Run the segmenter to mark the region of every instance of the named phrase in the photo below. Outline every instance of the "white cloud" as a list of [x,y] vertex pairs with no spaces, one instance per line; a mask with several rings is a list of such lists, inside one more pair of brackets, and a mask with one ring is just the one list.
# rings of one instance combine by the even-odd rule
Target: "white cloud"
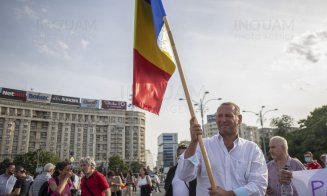
[[303,91],[307,90],[311,85],[312,87],[312,83],[308,81],[301,79],[297,79],[293,81],[291,81],[291,82],[287,84],[283,84],[282,87],[285,89],[295,89]]
[[286,50],[290,53],[294,53],[304,57],[306,59],[311,62],[315,63],[327,56],[327,31],[320,31],[316,32],[307,32],[302,35],[293,38],[293,39],[288,45],[288,49]]
[[25,5],[22,9],[16,8],[15,11],[16,16],[20,19],[26,17],[26,16],[31,18],[34,19],[38,19],[37,13],[32,9],[29,6]]
[[82,49],[86,49],[90,43],[89,41],[83,39],[80,41]]
[[40,54],[44,54],[47,56],[54,57],[62,60],[66,60],[68,61],[72,60],[72,58],[69,54],[68,52],[69,46],[64,42],[60,40],[59,40],[54,43],[47,44],[43,43],[36,43],[35,46]]
[[60,48],[65,49],[63,50],[69,49],[69,46],[67,44],[60,40],[58,40],[57,43],[58,44]]

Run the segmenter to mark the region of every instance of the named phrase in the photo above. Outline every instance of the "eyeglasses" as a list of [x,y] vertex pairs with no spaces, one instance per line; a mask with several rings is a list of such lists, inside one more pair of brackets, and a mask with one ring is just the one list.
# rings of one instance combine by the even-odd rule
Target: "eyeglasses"
[[88,165],[84,163],[84,164],[79,165],[82,167],[88,166]]

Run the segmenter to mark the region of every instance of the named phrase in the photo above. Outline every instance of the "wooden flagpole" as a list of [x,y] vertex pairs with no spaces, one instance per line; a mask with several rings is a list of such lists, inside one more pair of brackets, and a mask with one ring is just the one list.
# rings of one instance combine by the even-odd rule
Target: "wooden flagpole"
[[[164,19],[164,23],[166,27],[167,31],[171,44],[172,48],[175,58],[177,66],[181,80],[185,95],[186,99],[189,109],[191,116],[196,118],[192,103],[186,82],[181,64],[179,58],[175,44],[166,16],[162,19]],[[203,143],[202,135],[198,135],[198,140],[201,151],[205,164],[207,172],[211,186],[212,190],[216,188],[215,183],[213,176],[211,166],[208,157],[205,147]]]

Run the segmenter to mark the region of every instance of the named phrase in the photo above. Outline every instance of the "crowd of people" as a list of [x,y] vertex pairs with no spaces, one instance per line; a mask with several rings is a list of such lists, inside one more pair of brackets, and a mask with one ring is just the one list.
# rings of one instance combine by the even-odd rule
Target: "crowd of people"
[[[190,121],[191,142],[188,146],[182,145],[177,148],[178,164],[170,168],[165,180],[165,196],[192,196],[199,195],[222,196],[235,195],[239,196],[248,195],[254,195],[281,196],[281,186],[285,184],[292,186],[292,196],[300,195],[292,183],[292,171],[318,169],[326,167],[326,153],[320,156],[321,164],[313,158],[313,153],[309,151],[304,153],[304,164],[298,159],[289,156],[287,140],[279,136],[271,137],[269,144],[269,150],[272,160],[267,163],[261,149],[253,142],[239,137],[238,130],[242,122],[242,116],[239,108],[235,103],[225,102],[218,107],[216,115],[216,121],[219,131],[216,135],[203,141],[212,169],[214,180],[218,187],[210,188],[210,183],[201,151],[198,145],[198,135],[202,134],[201,127],[193,117]],[[41,196],[45,195],[58,196],[109,196],[132,196],[138,187],[140,196],[150,196],[153,191],[161,192],[159,185],[160,181],[157,175],[150,177],[146,168],[141,168],[137,177],[130,170],[124,177],[121,173],[117,174],[113,171],[109,171],[107,177],[96,170],[96,163],[91,157],[81,158],[79,171],[74,172],[71,163],[67,161],[60,162],[55,165],[51,163],[45,165],[41,174],[37,175],[34,180],[23,167],[11,163],[7,164],[5,173],[0,176],[0,196],[12,196],[16,195],[23,196]]]
[[132,170],[127,172],[126,177],[121,173],[117,175],[114,171],[109,171],[106,176],[96,170],[96,162],[88,156],[80,161],[80,170],[73,172],[72,164],[68,161],[59,162],[55,165],[51,163],[46,164],[43,168],[42,173],[38,174],[34,180],[31,176],[27,175],[27,171],[21,166],[17,166],[13,163],[8,163],[4,174],[0,175],[0,196],[81,196],[131,196],[135,193],[137,188],[139,189],[139,195],[150,196],[153,191],[160,191],[159,185],[160,181],[156,174],[151,178],[148,174],[146,168],[141,168],[138,177],[133,176]]

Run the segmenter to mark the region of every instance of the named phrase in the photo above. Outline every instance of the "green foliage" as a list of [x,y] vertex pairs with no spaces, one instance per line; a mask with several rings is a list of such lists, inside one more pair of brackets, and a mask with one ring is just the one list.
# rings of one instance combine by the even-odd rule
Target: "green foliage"
[[138,162],[132,162],[131,164],[131,168],[129,169],[131,169],[133,173],[138,173],[141,167],[142,169],[143,166],[144,165]]
[[287,115],[282,115],[281,117],[277,117],[272,119],[270,124],[271,124],[272,127],[276,127],[275,135],[280,135],[278,136],[286,137],[287,135],[287,131],[292,127],[294,123],[294,119],[291,117]]
[[7,158],[3,160],[0,164],[0,175],[4,173],[5,173],[6,168],[7,164],[8,164],[13,161]]
[[117,172],[121,173],[120,172],[126,173],[128,170],[128,165],[121,159],[119,155],[115,155],[109,158],[109,167],[108,165],[109,170],[114,171],[117,173]]
[[290,155],[298,158],[303,161],[303,155],[305,151],[310,151],[314,154],[314,158],[319,160],[319,156],[323,153],[327,153],[327,106],[322,106],[321,108],[317,108],[312,112],[310,114],[307,118],[299,121],[300,127],[301,129],[293,132],[287,135],[287,139],[289,144],[289,151]]
[[[51,152],[41,150],[37,150],[39,151],[29,152],[24,154],[18,155],[15,157],[14,162],[16,165],[17,166],[19,165],[24,167],[29,173],[33,174],[36,172],[37,164],[38,162],[39,166],[39,167],[43,167],[45,164],[50,163],[56,164],[60,160],[58,156]],[[38,161],[39,159],[39,163]]]

